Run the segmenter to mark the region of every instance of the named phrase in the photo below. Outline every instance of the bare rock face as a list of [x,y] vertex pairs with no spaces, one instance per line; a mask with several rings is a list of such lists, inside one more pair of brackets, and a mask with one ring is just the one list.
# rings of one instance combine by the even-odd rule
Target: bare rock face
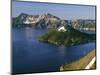
[[56,29],[63,26],[68,26],[69,25],[73,27],[74,29],[81,30],[81,31],[83,30],[87,31],[85,30],[89,31],[87,30],[91,31],[95,31],[96,21],[91,19],[84,19],[70,20],[63,20],[60,18],[53,15],[49,13],[40,15],[30,15],[23,13],[22,12],[19,16],[12,18],[12,23],[13,27],[28,27],[26,26],[31,27],[39,28],[48,29]]
[[[17,17],[13,18],[13,26],[16,27],[20,25],[20,26],[24,26],[22,25],[26,26],[30,26],[38,28],[56,28],[60,26],[60,24],[61,26],[63,21],[59,18],[49,13],[48,14],[38,15],[30,15],[22,13],[23,14],[21,14]],[[66,23],[67,23],[67,22],[66,21]]]

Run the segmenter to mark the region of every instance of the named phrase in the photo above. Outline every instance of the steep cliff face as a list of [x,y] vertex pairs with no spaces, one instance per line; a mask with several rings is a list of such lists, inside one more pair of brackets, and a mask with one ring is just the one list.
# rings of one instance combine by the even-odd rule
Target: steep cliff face
[[[61,19],[53,15],[48,13],[49,14],[37,15],[30,15],[22,13],[23,14],[21,14],[17,17],[13,18],[12,22],[13,20],[13,27],[21,27],[30,26],[38,28],[56,28],[62,25],[67,24],[68,23],[64,20],[61,20]],[[63,22],[64,21],[66,22]]]
[[91,31],[95,31],[96,21],[91,19],[85,19],[71,20],[63,20],[60,18],[53,15],[49,13],[40,15],[30,15],[23,13],[22,12],[19,16],[12,18],[12,27],[30,27],[41,28],[45,28],[50,29],[48,28],[56,29],[62,26],[70,25],[71,26],[75,29],[83,31],[83,30],[88,31],[88,30]]
[[72,26],[74,29],[83,30],[95,31],[96,25],[96,20],[90,19],[77,19],[79,20],[75,20],[72,22]]

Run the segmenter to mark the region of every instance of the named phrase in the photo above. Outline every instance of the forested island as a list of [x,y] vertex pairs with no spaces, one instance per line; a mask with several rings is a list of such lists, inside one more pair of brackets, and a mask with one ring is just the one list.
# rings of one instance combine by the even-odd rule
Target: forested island
[[89,34],[81,32],[80,31],[75,29],[70,26],[67,26],[65,27],[66,31],[60,30],[62,31],[56,30],[58,29],[54,30],[56,29],[49,31],[51,32],[49,32],[45,34],[40,37],[39,36],[39,41],[44,42],[50,43],[56,45],[63,45],[68,46],[77,45],[83,43],[85,43],[95,40],[95,36],[93,34]]

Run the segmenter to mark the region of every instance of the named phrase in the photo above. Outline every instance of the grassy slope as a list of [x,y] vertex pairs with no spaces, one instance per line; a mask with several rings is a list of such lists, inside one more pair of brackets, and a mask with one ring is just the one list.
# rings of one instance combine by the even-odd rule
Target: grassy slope
[[[78,60],[68,64],[65,64],[60,67],[60,71],[74,70],[81,70],[82,69],[83,70],[90,62],[95,55],[95,50],[92,51],[82,58]],[[95,62],[92,67],[89,69],[95,69],[97,67],[95,66],[96,64]]]

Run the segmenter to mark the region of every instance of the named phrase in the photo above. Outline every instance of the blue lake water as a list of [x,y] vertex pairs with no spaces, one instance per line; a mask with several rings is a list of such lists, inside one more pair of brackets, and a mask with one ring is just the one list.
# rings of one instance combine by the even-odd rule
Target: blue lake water
[[95,49],[95,42],[83,44],[75,46],[66,47],[62,46],[56,46],[51,44],[40,42],[38,41],[38,37],[42,35],[47,32],[49,31],[41,29],[24,28],[13,28],[12,31],[12,50],[13,56],[12,54],[13,60],[13,72],[16,73],[29,73],[46,72],[50,72],[59,71],[61,65],[65,63],[69,63],[70,62],[78,59],[82,57],[94,49]]

